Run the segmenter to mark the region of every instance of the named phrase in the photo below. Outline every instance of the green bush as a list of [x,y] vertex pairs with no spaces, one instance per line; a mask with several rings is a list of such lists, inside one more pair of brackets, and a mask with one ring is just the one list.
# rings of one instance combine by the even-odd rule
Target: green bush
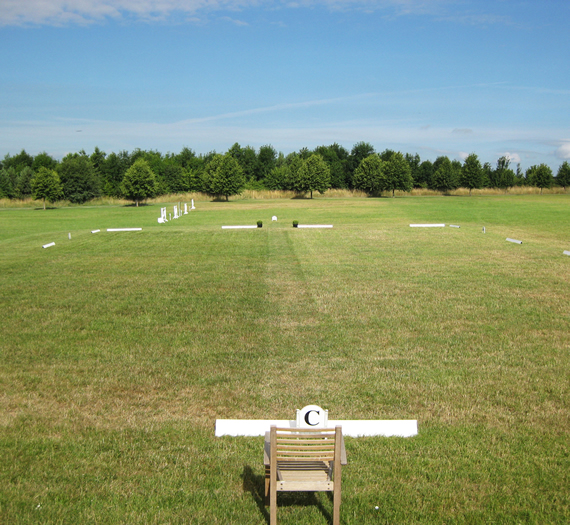
[[299,222],[295,220],[293,222],[293,227],[296,228],[298,227]]
[[257,222],[257,227],[260,228],[262,227],[262,222],[263,221],[259,220]]

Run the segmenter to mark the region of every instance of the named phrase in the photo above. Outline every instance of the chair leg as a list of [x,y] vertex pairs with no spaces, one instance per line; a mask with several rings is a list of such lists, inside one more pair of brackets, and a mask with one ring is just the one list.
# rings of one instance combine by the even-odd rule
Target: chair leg
[[335,483],[333,495],[333,525],[340,525],[340,513],[341,495],[341,491],[339,486],[337,489],[337,484]]
[[277,492],[275,487],[274,486],[270,486],[270,525],[277,525]]
[[265,471],[265,501],[264,499],[265,506],[269,506],[270,504],[270,489],[269,491],[270,483],[270,475],[269,468],[270,467],[266,466]]

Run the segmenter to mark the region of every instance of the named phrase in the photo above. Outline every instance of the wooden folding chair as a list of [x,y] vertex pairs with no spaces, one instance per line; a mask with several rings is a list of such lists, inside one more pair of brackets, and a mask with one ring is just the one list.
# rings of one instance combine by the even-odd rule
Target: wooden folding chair
[[341,426],[332,429],[278,428],[272,425],[270,432],[266,434],[265,455],[266,477],[266,502],[269,494],[270,514],[270,525],[277,525],[277,492],[284,491],[333,491],[333,525],[339,525],[339,519],[341,496],[341,463],[346,465],[346,457],[344,449]]

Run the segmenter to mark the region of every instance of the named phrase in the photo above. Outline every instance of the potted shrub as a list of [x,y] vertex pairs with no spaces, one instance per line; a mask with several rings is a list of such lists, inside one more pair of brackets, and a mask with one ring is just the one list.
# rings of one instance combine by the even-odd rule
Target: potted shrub
[[295,220],[293,222],[293,227],[296,228],[297,228],[299,223],[297,222],[299,221]]
[[260,220],[257,221],[257,226],[258,228],[262,228],[262,221]]

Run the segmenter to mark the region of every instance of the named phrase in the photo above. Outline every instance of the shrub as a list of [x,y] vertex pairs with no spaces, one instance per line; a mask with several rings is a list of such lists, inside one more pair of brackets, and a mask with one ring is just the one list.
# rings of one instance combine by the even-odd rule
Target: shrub
[[299,221],[294,220],[293,223],[293,227],[296,228],[297,228],[299,223],[297,222]]
[[262,222],[263,221],[259,220],[257,222],[257,227],[260,228],[262,227]]

